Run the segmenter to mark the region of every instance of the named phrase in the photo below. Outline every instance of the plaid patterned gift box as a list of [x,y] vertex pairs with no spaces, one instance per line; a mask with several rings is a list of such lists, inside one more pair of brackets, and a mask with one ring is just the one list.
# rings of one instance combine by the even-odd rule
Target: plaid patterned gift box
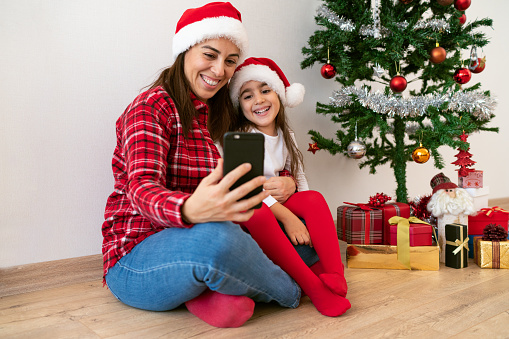
[[383,234],[382,230],[383,226],[382,211],[379,209],[370,207],[366,204],[355,204],[344,202],[346,205],[339,206],[337,210],[337,230],[338,238],[350,244],[381,244]]

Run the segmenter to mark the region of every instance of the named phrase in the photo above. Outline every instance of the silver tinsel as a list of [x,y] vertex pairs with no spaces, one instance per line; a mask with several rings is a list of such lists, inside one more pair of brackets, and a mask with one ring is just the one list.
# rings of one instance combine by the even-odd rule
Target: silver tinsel
[[340,29],[341,30],[349,32],[353,31],[355,28],[355,26],[351,20],[345,19],[338,17],[335,13],[331,11],[324,5],[321,5],[317,10],[317,16],[320,16],[326,18],[329,22],[337,25]]
[[[317,15],[326,19],[331,23],[336,24],[340,30],[351,32],[355,29],[355,23],[348,19],[340,18],[337,14],[332,11],[325,5],[320,5],[317,10]],[[392,32],[384,26],[380,25],[379,18],[376,14],[374,20],[374,25],[364,25],[360,27],[359,34],[363,36],[372,36],[376,38],[380,36],[386,37]],[[449,25],[444,19],[431,19],[427,20],[420,20],[414,25],[413,29],[417,30],[420,29],[431,29],[438,32],[443,31],[449,32]],[[402,30],[408,27],[409,23],[405,21],[395,24],[398,28]]]
[[[438,108],[445,102],[449,103],[447,111],[452,112],[467,112],[482,120],[489,120],[496,105],[496,100],[486,95],[480,91],[460,92],[449,92],[445,94],[430,94],[423,96],[417,96],[406,98],[400,96],[386,95],[379,91],[373,93],[369,92],[368,87],[358,88],[354,86],[350,86],[334,91],[329,104],[339,107],[346,106],[352,104],[354,100],[358,102],[363,106],[379,114],[386,114],[390,117],[396,116],[405,117],[411,117],[424,116],[428,113],[426,111],[429,106]],[[352,95],[356,96],[355,100]]]

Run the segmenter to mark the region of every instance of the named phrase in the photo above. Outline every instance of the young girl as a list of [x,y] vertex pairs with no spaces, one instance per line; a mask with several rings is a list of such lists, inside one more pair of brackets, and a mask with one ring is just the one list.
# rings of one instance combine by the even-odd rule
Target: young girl
[[[265,138],[265,151],[264,174],[267,178],[278,176],[282,170],[291,173],[296,181],[298,191],[282,204],[270,196],[265,199],[261,209],[257,210],[249,221],[240,224],[246,228],[268,257],[294,278],[322,314],[329,316],[339,316],[351,307],[346,297],[347,286],[334,222],[326,202],[320,193],[308,190],[308,185],[302,167],[302,155],[298,149],[293,134],[288,127],[284,107],[294,107],[302,102],[304,94],[304,87],[297,83],[290,85],[282,71],[272,60],[265,58],[249,58],[238,67],[230,83],[230,96],[234,105],[239,111],[238,120],[230,125],[230,130],[262,133]],[[297,253],[292,244],[297,245],[308,245],[314,247],[320,259],[318,263],[309,268]],[[287,238],[277,221],[282,222]],[[305,226],[299,218],[305,219]]]

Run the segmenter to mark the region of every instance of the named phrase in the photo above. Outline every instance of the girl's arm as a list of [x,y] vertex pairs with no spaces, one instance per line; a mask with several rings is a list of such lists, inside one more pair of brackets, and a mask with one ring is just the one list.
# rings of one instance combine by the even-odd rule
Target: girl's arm
[[281,204],[277,202],[270,207],[272,212],[278,221],[282,222],[286,232],[289,238],[294,245],[309,245],[312,247],[311,239],[308,231],[306,227],[299,218],[295,215],[288,209]]

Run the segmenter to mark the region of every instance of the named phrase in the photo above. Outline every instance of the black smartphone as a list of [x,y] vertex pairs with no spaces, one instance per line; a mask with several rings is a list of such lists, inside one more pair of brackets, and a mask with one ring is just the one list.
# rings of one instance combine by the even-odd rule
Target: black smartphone
[[[260,133],[228,132],[224,135],[223,145],[224,159],[224,175],[225,175],[243,163],[250,163],[252,167],[250,171],[236,181],[230,189],[230,191],[254,178],[263,175],[264,155],[264,135]],[[262,186],[259,186],[241,199],[240,200],[252,197],[262,191]],[[261,203],[252,208],[260,208],[262,204]]]

